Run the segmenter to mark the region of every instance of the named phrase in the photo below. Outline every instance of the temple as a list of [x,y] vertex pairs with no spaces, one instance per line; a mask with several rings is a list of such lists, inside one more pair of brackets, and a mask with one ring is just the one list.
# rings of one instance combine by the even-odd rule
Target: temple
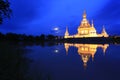
[[64,46],[66,51],[66,55],[68,55],[69,49],[72,45],[73,46],[79,50],[77,51],[79,55],[80,55],[83,62],[84,69],[85,68],[87,67],[87,63],[89,60],[91,56],[93,61],[94,59],[95,53],[97,52],[97,48],[102,48],[104,54],[105,56],[106,51],[109,46],[109,44],[103,44],[105,45],[101,44],[78,44],[68,43],[64,43]]
[[97,34],[97,32],[94,26],[93,20],[91,25],[87,19],[87,16],[85,11],[84,10],[83,17],[83,18],[80,25],[79,26],[77,30],[78,30],[78,33],[74,35],[69,35],[68,28],[67,26],[66,31],[64,37],[65,38],[76,38],[89,37],[108,37],[109,36],[106,31],[104,27],[103,28],[102,32],[100,33],[102,34]]

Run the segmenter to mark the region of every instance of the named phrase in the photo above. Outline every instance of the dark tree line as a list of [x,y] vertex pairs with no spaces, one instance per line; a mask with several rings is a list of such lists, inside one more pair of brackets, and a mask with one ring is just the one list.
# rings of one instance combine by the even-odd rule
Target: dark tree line
[[101,43],[105,42],[106,43],[114,43],[115,42],[120,43],[120,37],[118,36],[119,37],[113,36],[111,36],[107,38],[102,37],[100,38],[96,37],[90,38],[78,38],[68,39],[64,39],[63,37],[51,35],[46,35],[42,34],[38,36],[29,35],[23,34],[10,33],[4,34],[0,33],[0,41],[4,41],[17,42],[26,42],[26,43],[30,42],[35,43],[40,42],[38,43],[51,42],[62,42],[60,43],[69,42],[75,42],[73,43],[77,42],[77,43],[81,42],[82,44],[82,42],[87,43],[93,43],[91,42],[96,43],[94,42],[99,43],[100,42]]
[[49,41],[53,41],[59,38],[57,37],[59,36],[50,35],[46,35],[42,34],[39,36],[28,35],[22,34],[10,33],[4,34],[0,33],[0,40],[9,41],[21,41],[34,42],[42,42]]
[[12,11],[10,8],[10,4],[8,0],[0,0],[0,24],[2,24],[4,18],[10,18],[10,15]]
[[57,37],[59,36],[50,35],[46,35],[42,34],[38,36],[28,35],[22,34],[10,33],[4,34],[0,33],[0,42],[3,43],[7,43],[5,42],[12,44],[16,44],[20,46],[29,46],[27,45],[31,46],[35,45],[39,45],[43,47],[45,46],[49,46],[58,45],[58,41],[59,41],[61,40]]

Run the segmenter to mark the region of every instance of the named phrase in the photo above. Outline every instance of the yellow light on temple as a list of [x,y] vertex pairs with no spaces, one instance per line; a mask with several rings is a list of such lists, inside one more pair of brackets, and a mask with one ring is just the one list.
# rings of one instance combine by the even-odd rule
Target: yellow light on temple
[[87,16],[85,11],[84,10],[83,17],[83,18],[80,25],[79,26],[77,30],[79,30],[77,31],[79,32],[74,35],[69,35],[68,28],[66,28],[66,30],[64,38],[74,38],[72,37],[76,38],[87,37],[108,37],[109,36],[106,31],[104,27],[103,28],[102,33],[100,34],[97,33],[95,28],[94,25],[93,21],[92,19],[92,23],[91,25],[87,19]]

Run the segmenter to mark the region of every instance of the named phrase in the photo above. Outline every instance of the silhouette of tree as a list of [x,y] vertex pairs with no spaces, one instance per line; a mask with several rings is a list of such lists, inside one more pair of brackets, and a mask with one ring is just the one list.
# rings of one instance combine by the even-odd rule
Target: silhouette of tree
[[34,41],[34,36],[30,35],[26,38],[30,41]]
[[10,8],[10,4],[8,0],[0,0],[0,24],[2,24],[4,18],[10,18],[10,16],[11,12],[12,12]]
[[41,41],[44,41],[45,39],[45,35],[43,34],[42,33],[40,37]]
[[0,40],[4,40],[4,33],[3,35],[0,31]]
[[48,35],[47,38],[49,40],[54,40],[55,38],[56,37],[52,35]]

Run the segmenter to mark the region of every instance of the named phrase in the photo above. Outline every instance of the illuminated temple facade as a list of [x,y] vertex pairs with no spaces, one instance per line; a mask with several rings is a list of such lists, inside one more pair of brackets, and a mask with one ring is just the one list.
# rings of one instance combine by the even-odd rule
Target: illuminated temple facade
[[66,28],[66,32],[65,33],[64,38],[76,38],[89,37],[108,37],[109,36],[106,31],[104,27],[103,28],[102,32],[100,33],[102,34],[97,34],[97,32],[94,26],[94,24],[92,20],[92,24],[90,24],[86,17],[87,17],[86,13],[84,10],[83,17],[83,18],[80,25],[77,30],[78,30],[78,33],[74,35],[69,35],[68,28]]

